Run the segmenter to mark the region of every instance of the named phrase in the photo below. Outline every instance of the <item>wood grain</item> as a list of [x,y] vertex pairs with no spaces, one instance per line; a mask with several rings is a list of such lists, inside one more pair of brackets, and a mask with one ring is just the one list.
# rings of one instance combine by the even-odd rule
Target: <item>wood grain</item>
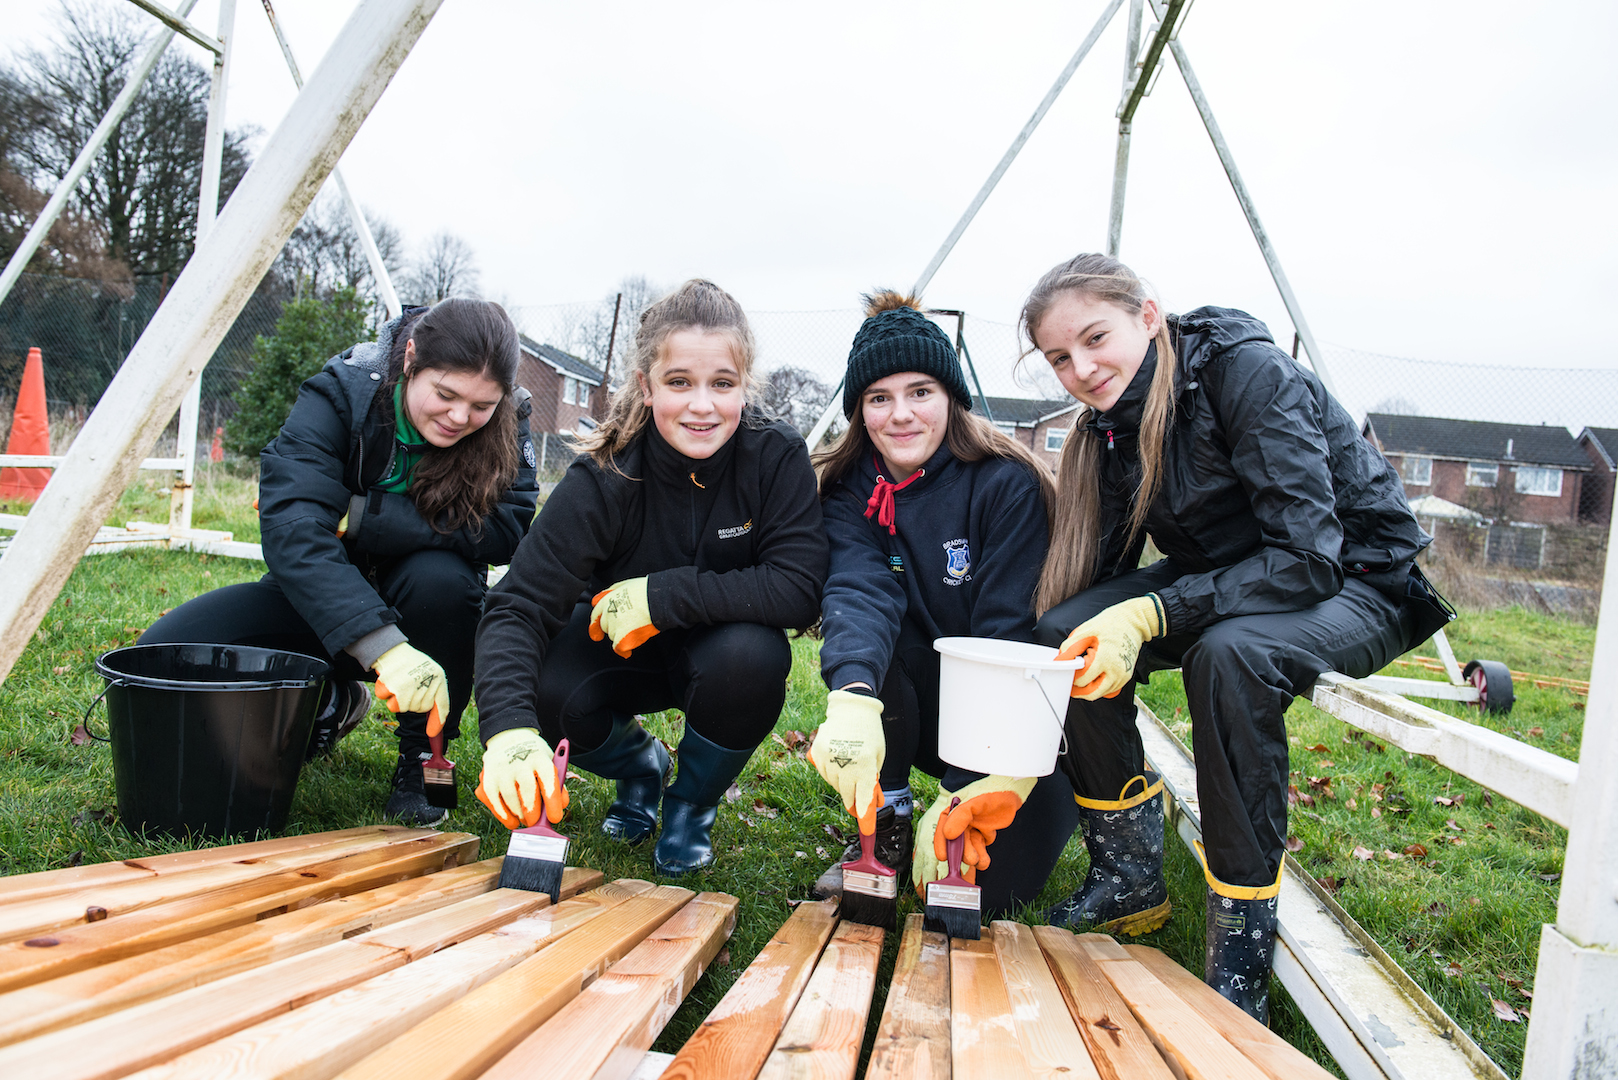
[[1009,998],[1019,1039],[1031,1074],[1039,1078],[1065,1078],[1069,1080],[1099,1080],[1100,1075],[1091,1060],[1089,1050],[1079,1032],[1030,926],[999,920],[992,925],[994,947]]
[[949,1080],[951,1074],[950,1051],[950,1003],[949,940],[945,934],[923,930],[924,915],[915,912],[907,917],[884,1009],[865,1076],[867,1080]]
[[801,903],[719,1002],[662,1073],[662,1080],[689,1080],[756,1076],[797,1004],[820,955],[837,924],[835,901]]
[[1019,1039],[1007,989],[995,953],[993,941],[987,936],[979,940],[951,939],[950,946],[952,1076],[957,1080],[1024,1080],[1032,1076]]
[[1232,1045],[1189,1004],[1163,984],[1142,965],[1132,959],[1104,961],[1097,965],[1127,1002],[1138,1020],[1162,1053],[1176,1061],[1187,1080],[1267,1080],[1264,1072]]
[[633,1073],[653,1041],[734,928],[737,898],[723,894],[702,892],[615,965],[484,1073],[485,1080],[523,1080],[535,1076],[623,1080]]
[[[757,1076],[759,1080],[853,1080],[870,1009],[884,937],[882,928],[851,922],[841,922],[822,953],[801,997]],[[716,1080],[725,1074],[707,1073]]]
[[1090,1051],[1090,1057],[1103,1080],[1173,1080],[1174,1074],[1136,1020],[1128,1005],[1092,959],[1087,956],[1072,933],[1054,926],[1035,927],[1033,932],[1059,985],[1071,1016]]

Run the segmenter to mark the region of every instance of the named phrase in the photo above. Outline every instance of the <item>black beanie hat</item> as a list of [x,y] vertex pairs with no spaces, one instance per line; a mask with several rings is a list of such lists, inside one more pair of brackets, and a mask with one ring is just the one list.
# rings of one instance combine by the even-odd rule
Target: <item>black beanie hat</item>
[[896,373],[914,371],[936,378],[955,400],[970,411],[972,400],[956,350],[945,333],[919,310],[919,299],[884,290],[865,297],[867,317],[853,340],[844,381],[843,405],[845,417],[851,419],[865,390],[873,383]]

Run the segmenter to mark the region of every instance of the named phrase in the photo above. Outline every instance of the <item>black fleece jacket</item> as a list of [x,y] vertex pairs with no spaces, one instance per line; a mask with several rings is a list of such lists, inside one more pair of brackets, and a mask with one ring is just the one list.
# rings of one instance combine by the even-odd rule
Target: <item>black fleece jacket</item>
[[827,563],[827,545],[814,477],[803,438],[787,424],[769,421],[749,408],[733,437],[708,460],[689,459],[675,451],[650,423],[617,460],[622,473],[600,468],[589,456],[578,457],[550,495],[512,561],[510,571],[489,593],[477,637],[476,691],[481,739],[514,728],[537,727],[534,687],[549,643],[567,622],[576,603],[617,582],[646,576],[652,625],[661,631],[728,622],[749,622],[785,628],[804,628],[814,622]]

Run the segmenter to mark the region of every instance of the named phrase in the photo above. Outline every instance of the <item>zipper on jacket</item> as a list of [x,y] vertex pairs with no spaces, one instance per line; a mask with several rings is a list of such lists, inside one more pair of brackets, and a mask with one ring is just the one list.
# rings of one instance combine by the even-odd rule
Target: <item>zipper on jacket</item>
[[1109,429],[1107,436],[1107,449],[1110,451],[1114,449],[1114,431]]

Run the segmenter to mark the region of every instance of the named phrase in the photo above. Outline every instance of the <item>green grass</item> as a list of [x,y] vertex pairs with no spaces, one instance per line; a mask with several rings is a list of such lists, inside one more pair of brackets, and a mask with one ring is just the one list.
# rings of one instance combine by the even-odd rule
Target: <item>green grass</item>
[[[1519,1071],[1526,1025],[1495,1020],[1489,998],[1530,1007],[1511,980],[1532,991],[1539,924],[1553,920],[1566,832],[1432,763],[1358,737],[1330,716],[1300,702],[1288,713],[1294,783],[1314,804],[1294,807],[1291,821],[1299,858],[1313,874],[1334,884],[1336,898],[1509,1074]],[[26,872],[184,848],[180,841],[132,835],[117,821],[109,751],[102,744],[74,746],[69,734],[103,684],[91,665],[101,651],[132,642],[161,612],[202,591],[258,576],[263,564],[161,551],[131,551],[83,559],[0,691],[0,873]],[[824,708],[815,641],[794,642],[795,661],[782,718],[739,778],[740,797],[723,808],[715,832],[717,864],[677,883],[741,898],[737,928],[725,952],[672,1019],[656,1048],[671,1051],[681,1045],[792,910],[840,845],[847,822],[802,754]],[[377,710],[329,759],[306,766],[291,809],[290,831],[312,832],[380,821],[396,749],[382,710]],[[1450,635],[1459,656],[1499,659],[1520,670],[1588,679],[1594,630],[1517,611],[1465,616]],[[582,774],[569,782],[573,800],[565,829],[575,841],[571,861],[620,877],[654,878],[648,845],[630,849],[605,841],[596,829],[612,795],[610,783]],[[1200,973],[1203,939],[1202,873],[1182,846],[1170,841],[1166,871],[1176,912],[1165,928],[1143,939]],[[1518,687],[1518,710],[1489,724],[1570,757],[1576,756],[1583,713],[1571,692]],[[254,539],[250,481],[221,469],[209,472],[210,495],[198,499],[197,524]],[[462,804],[445,827],[479,834],[485,856],[504,851],[504,831],[470,795],[481,760],[476,740],[467,735],[450,749],[460,766]],[[1156,675],[1141,696],[1186,740],[1190,727],[1177,674]],[[1330,1068],[1329,1056],[1282,991],[1271,1006],[1276,1030]],[[1055,903],[1080,884],[1086,864],[1081,843],[1071,843],[1035,907]],[[124,497],[118,516],[162,521],[168,493],[142,483]],[[880,1014],[897,946],[889,936],[870,1025]],[[665,741],[678,742],[679,715],[663,713],[649,724]],[[917,774],[918,796],[931,799],[937,786]],[[1438,706],[1470,720],[1477,714],[1463,705]],[[1389,859],[1419,843],[1427,856]],[[1352,855],[1356,846],[1375,854],[1368,862]]]

